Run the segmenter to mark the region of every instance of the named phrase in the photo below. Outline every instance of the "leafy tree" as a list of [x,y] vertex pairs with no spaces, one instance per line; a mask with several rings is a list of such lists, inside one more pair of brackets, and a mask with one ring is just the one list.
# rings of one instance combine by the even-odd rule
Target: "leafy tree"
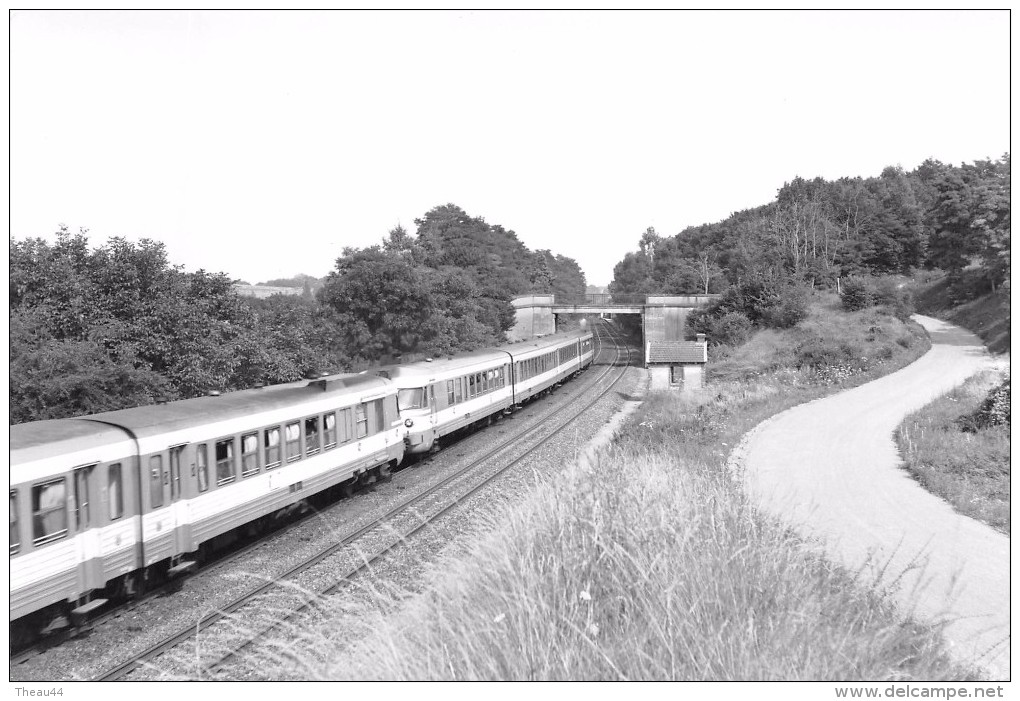
[[984,272],[993,292],[996,285],[1009,278],[1010,225],[1010,157],[1008,153],[997,161],[979,161],[972,165],[965,164],[958,168],[945,168],[934,174],[932,184],[936,194],[931,213],[932,232],[929,263],[956,274],[972,263],[976,263]]

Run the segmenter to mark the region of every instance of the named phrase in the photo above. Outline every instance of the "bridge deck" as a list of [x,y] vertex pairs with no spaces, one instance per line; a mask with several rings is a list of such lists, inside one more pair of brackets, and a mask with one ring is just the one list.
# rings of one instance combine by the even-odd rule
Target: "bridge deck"
[[613,313],[617,314],[621,313],[640,314],[647,308],[643,305],[568,305],[554,304],[550,307],[552,314],[578,314]]

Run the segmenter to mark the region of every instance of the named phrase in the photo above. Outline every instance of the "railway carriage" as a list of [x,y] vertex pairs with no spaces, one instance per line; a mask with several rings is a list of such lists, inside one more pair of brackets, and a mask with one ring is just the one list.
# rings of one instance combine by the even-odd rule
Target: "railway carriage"
[[11,428],[11,621],[33,613],[46,618],[65,613],[84,615],[103,602],[100,594],[133,592],[148,574],[173,575],[191,569],[206,548],[234,535],[240,527],[254,525],[331,486],[364,480],[366,476],[384,474],[403,458],[404,430],[397,411],[395,386],[377,377],[346,375],[105,413],[82,418],[17,425]]
[[561,382],[590,365],[592,357],[592,336],[590,332],[581,331],[547,337],[534,342],[505,347],[513,357],[515,403],[521,403]]
[[[11,427],[10,544],[10,616],[12,621],[34,614],[58,602],[74,602],[82,614],[82,594],[101,587],[136,567],[138,510],[131,496],[137,489],[135,444],[123,430],[79,418],[36,422]],[[31,623],[45,625],[46,621],[33,619]]]

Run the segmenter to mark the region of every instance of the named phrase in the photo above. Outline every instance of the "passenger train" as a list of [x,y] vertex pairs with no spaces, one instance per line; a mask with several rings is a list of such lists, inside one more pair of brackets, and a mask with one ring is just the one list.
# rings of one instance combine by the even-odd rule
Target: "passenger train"
[[209,551],[298,507],[305,498],[334,486],[346,487],[387,475],[406,455],[432,451],[445,436],[513,408],[586,368],[593,360],[593,335],[583,330],[432,361],[389,366],[373,370],[73,418],[20,424],[10,428],[10,617],[13,637],[37,632],[59,621],[81,622],[111,598],[137,594],[150,579],[172,577],[194,569]]

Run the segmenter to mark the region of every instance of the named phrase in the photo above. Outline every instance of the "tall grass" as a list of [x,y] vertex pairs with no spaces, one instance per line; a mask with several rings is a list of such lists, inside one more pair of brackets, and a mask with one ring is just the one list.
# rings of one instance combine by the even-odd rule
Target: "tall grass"
[[1002,373],[990,371],[978,374],[954,390],[907,417],[896,431],[896,440],[904,460],[904,466],[926,489],[948,501],[959,512],[977,519],[1005,533],[1010,534],[1010,424],[990,426],[966,432],[960,419],[973,414],[991,390],[1003,380]]
[[[918,625],[896,613],[886,594],[895,574],[866,575],[840,569],[779,523],[758,512],[743,494],[741,477],[727,466],[727,455],[743,433],[765,417],[834,388],[817,370],[791,366],[800,334],[868,336],[875,321],[862,312],[833,322],[823,307],[798,330],[760,334],[746,347],[732,350],[709,390],[695,394],[659,393],[650,395],[608,448],[537,486],[525,501],[495,510],[482,534],[438,564],[422,592],[372,592],[373,606],[353,616],[343,614],[365,600],[366,588],[330,602],[335,613],[303,633],[318,640],[303,660],[299,676],[336,679],[427,679],[714,680],[767,679],[884,680],[968,678],[970,671],[953,666],[936,630]],[[911,344],[893,344],[892,358],[872,363],[837,383],[849,385],[900,366],[922,353],[926,344],[913,335]],[[893,334],[910,334],[900,321],[888,321]],[[719,379],[729,372],[740,379]]]

